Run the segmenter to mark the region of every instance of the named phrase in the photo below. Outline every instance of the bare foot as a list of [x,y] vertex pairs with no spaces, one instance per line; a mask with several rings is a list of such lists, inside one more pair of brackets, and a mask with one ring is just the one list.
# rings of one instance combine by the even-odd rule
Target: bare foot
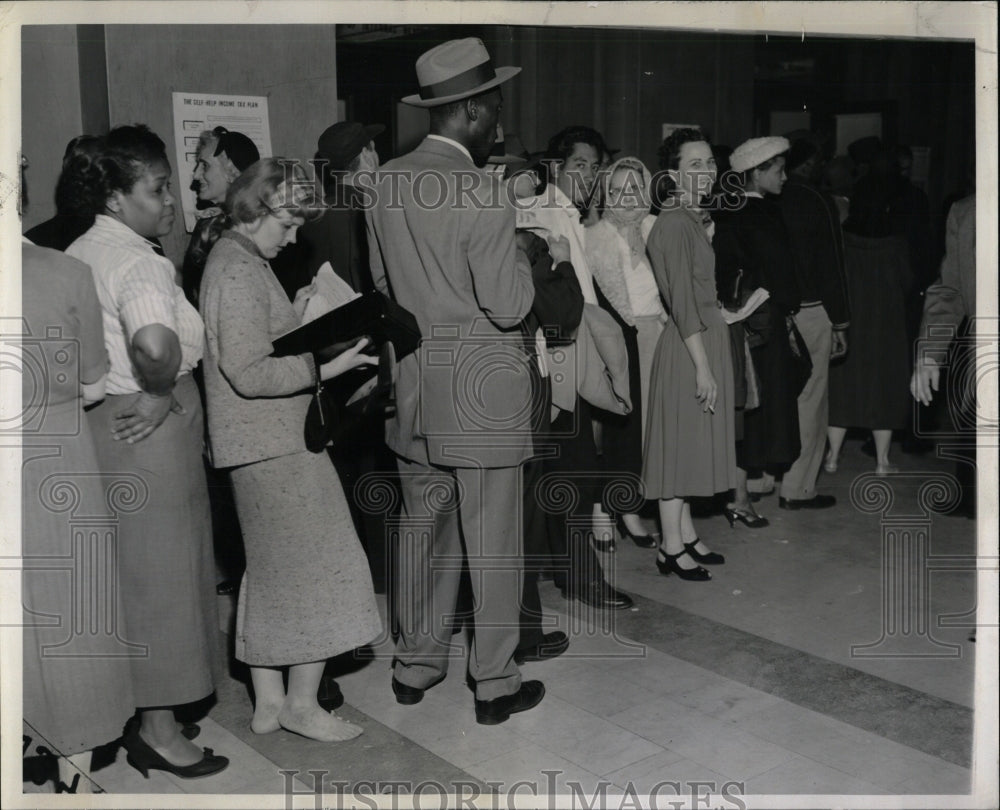
[[282,728],[312,739],[325,742],[346,741],[358,736],[364,731],[361,727],[353,724],[337,716],[333,712],[327,713],[320,709],[294,710],[284,706],[277,717]]
[[279,714],[282,707],[282,703],[274,704],[269,704],[258,701],[254,709],[254,713],[251,723],[251,729],[254,733],[261,734],[271,733],[278,730],[281,726],[279,719]]
[[877,477],[882,477],[897,473],[899,472],[899,467],[891,464],[887,462],[887,463],[877,465],[875,473]]

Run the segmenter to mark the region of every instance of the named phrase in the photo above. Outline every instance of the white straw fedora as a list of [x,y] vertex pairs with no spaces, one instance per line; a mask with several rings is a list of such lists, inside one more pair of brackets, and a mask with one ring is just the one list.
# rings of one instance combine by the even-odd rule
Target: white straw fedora
[[520,72],[520,67],[501,67],[494,69],[489,54],[482,41],[476,37],[446,42],[431,49],[420,56],[415,64],[420,93],[402,98],[403,103],[421,107],[433,107],[459,100],[483,92],[501,84]]

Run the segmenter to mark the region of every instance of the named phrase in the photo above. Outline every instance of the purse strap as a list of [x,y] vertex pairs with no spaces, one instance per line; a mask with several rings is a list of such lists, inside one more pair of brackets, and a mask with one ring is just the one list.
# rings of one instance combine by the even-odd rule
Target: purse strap
[[314,397],[318,406],[317,408],[321,425],[324,427],[326,426],[324,410],[321,400],[324,390],[324,383],[321,377],[320,370],[320,362],[315,351],[312,355],[316,381],[314,392]]

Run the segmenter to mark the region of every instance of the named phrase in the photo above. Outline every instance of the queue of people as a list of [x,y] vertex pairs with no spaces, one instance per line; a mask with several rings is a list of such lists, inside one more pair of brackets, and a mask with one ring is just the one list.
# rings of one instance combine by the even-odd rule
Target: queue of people
[[[821,466],[835,472],[846,427],[874,430],[878,475],[888,475],[891,431],[905,423],[908,358],[905,301],[913,282],[885,183],[869,174],[839,202],[820,186],[819,150],[809,136],[751,138],[733,150],[713,146],[700,129],[678,128],[663,141],[657,177],[635,156],[615,159],[599,131],[575,125],[554,134],[540,163],[496,150],[504,87],[521,68],[493,66],[481,41],[465,38],[432,48],[416,62],[417,93],[402,101],[429,111],[430,133],[414,151],[381,165],[373,141],[382,126],[338,122],[319,137],[322,187],[278,157],[261,158],[248,137],[219,127],[200,138],[194,184],[209,210],[198,222],[179,277],[157,241],[172,229],[175,205],[165,144],[144,125],[120,126],[100,138],[75,138],[64,157],[57,220],[28,233],[55,250],[24,243],[25,315],[29,322],[62,323],[81,345],[76,380],[49,389],[49,419],[71,418],[87,405],[81,431],[66,434],[61,458],[25,461],[26,534],[41,543],[59,533],[28,496],[55,466],[67,463],[145,482],[143,507],[122,515],[113,550],[124,636],[147,646],[146,654],[73,667],[38,656],[44,630],[25,634],[25,717],[74,755],[122,735],[130,764],[187,778],[220,772],[229,760],[194,743],[198,726],[177,722],[174,709],[212,694],[220,669],[212,534],[227,506],[210,502],[206,474],[230,490],[247,560],[238,589],[234,656],[249,667],[254,707],[249,727],[260,735],[283,728],[323,742],[347,741],[363,732],[319,700],[325,662],[373,641],[383,630],[374,594],[388,587],[396,645],[389,688],[399,704],[414,705],[447,674],[453,631],[465,622],[471,631],[467,667],[477,721],[491,726],[538,705],[545,693],[543,682],[521,680],[520,664],[556,657],[570,646],[564,632],[542,633],[538,581],[551,577],[566,597],[596,611],[630,609],[634,600],[610,582],[601,561],[623,537],[655,552],[655,569],[687,581],[707,581],[725,559],[695,527],[691,500],[725,495],[728,524],[763,530],[769,523],[754,504],[780,479],[779,509],[825,509],[836,499],[815,489]],[[395,412],[383,425],[402,508],[394,538],[358,504],[357,480],[379,467],[381,420],[367,423],[361,453],[310,453],[302,428],[316,387],[377,363],[365,338],[323,363],[310,354],[274,358],[274,340],[300,325],[303,302],[325,262],[355,291],[385,294],[414,315],[424,341],[395,368]],[[953,216],[948,273],[928,300],[928,324],[968,311],[965,204]],[[913,371],[913,396],[930,401],[941,360],[926,356]],[[59,599],[45,588],[26,591],[26,607],[52,613]],[[427,205],[420,184],[430,174],[439,181],[437,204]]]

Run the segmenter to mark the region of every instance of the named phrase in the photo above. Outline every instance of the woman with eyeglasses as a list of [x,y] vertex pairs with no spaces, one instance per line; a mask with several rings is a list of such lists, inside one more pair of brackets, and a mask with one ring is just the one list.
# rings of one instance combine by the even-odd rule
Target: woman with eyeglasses
[[[300,325],[299,317],[267,262],[294,240],[298,226],[322,213],[312,187],[298,165],[290,172],[283,158],[266,158],[249,167],[231,186],[225,202],[232,221],[209,255],[199,297],[206,328],[207,350],[204,366],[211,456],[215,468],[229,468],[246,551],[246,569],[238,597],[235,656],[250,666],[255,705],[250,729],[262,735],[283,728],[320,741],[344,741],[360,735],[362,728],[320,708],[316,695],[326,660],[372,641],[381,630],[369,569],[337,474],[327,453],[313,454],[306,449],[303,427],[317,377],[325,381],[353,368],[378,362],[364,353],[364,339],[318,368],[311,354],[272,358],[272,340]],[[289,669],[286,693],[282,669]]]
[[225,769],[229,760],[192,744],[174,718],[173,707],[201,700],[213,693],[213,659],[218,660],[218,622],[214,582],[209,504],[202,459],[203,425],[199,393],[190,373],[203,355],[204,328],[201,319],[175,283],[174,265],[159,252],[154,241],[170,232],[174,219],[174,200],[170,188],[171,170],[162,140],[143,125],[115,127],[103,138],[92,166],[92,181],[80,202],[95,213],[94,225],[67,249],[67,254],[91,266],[101,307],[105,342],[110,361],[105,400],[88,412],[100,466],[110,486],[123,497],[116,507],[121,594],[127,642],[146,647],[129,658],[139,721],[128,726],[124,741],[130,763],[145,775],[154,768],[185,778],[206,776]]

